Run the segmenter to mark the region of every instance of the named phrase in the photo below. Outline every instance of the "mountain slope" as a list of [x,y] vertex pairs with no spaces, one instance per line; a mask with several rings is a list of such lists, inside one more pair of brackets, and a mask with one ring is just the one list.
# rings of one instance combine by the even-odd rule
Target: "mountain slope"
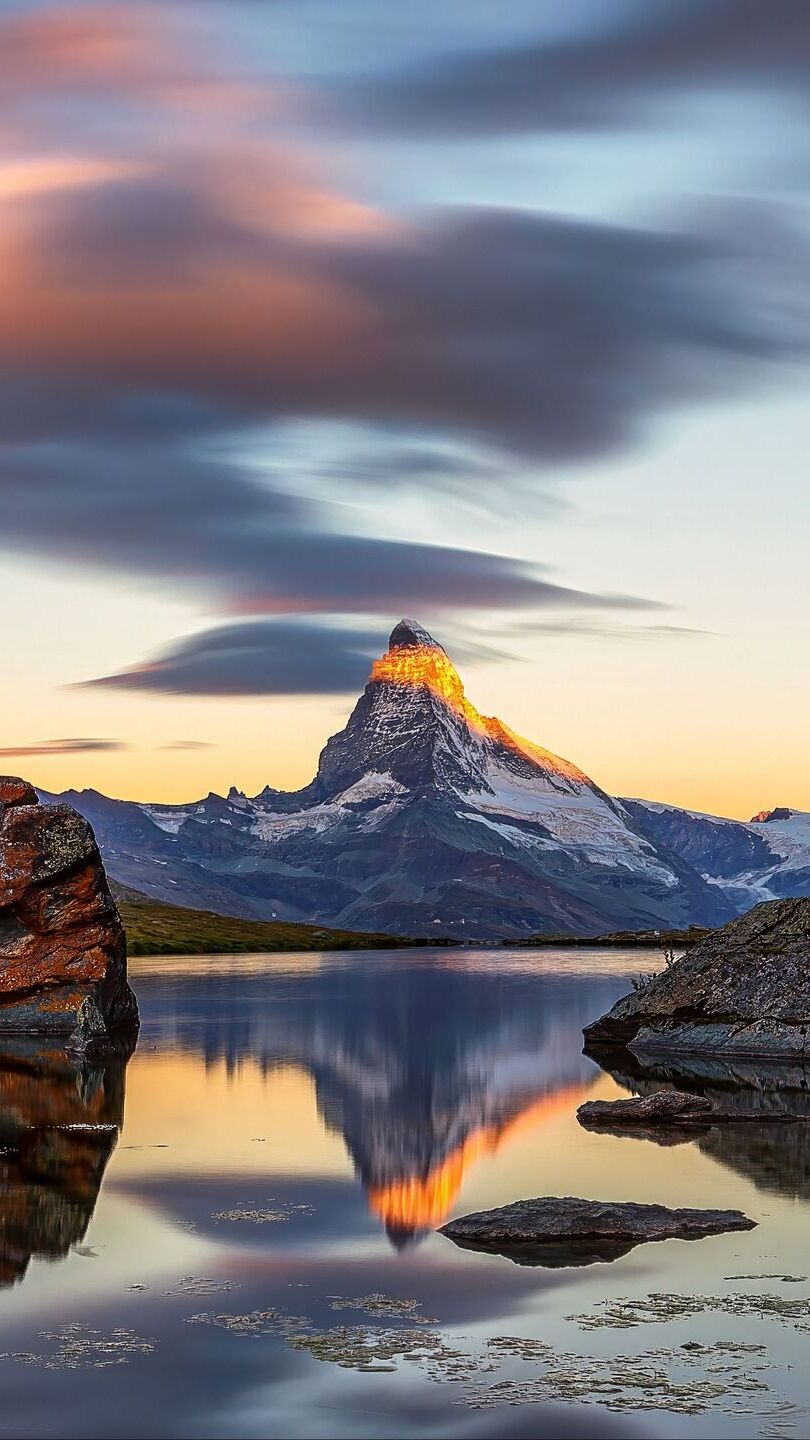
[[91,791],[69,797],[92,821],[112,876],[155,898],[253,918],[313,922],[355,929],[484,938],[564,931],[586,935],[612,930],[723,924],[736,910],[735,898],[705,879],[666,837],[653,838],[647,816],[608,796],[576,766],[516,735],[500,720],[482,716],[467,699],[459,677],[444,649],[414,621],[401,621],[392,632],[388,652],[378,660],[345,728],[327,742],[312,784],[293,794],[267,788],[252,799],[235,790],[181,807],[114,802]]
[[294,951],[373,949],[397,948],[411,944],[410,940],[383,934],[327,929],[309,925],[239,919],[153,900],[113,881],[112,888],[127,937],[127,949],[130,956],[285,952]]
[[621,803],[640,830],[658,847],[666,847],[700,874],[707,882],[726,895],[739,913],[765,900],[810,896],[810,814],[783,807],[761,812],[748,823],[714,817],[647,801],[625,800]]

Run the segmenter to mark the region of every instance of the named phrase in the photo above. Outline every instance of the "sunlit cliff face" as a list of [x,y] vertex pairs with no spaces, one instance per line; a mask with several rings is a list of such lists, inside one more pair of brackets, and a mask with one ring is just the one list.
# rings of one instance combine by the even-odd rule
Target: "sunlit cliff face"
[[460,1191],[465,1174],[473,1164],[561,1113],[566,1113],[586,1096],[590,1087],[586,1085],[573,1085],[533,1102],[506,1124],[485,1126],[474,1132],[436,1168],[423,1177],[415,1176],[370,1189],[367,1197],[371,1212],[381,1219],[390,1231],[406,1233],[438,1228],[448,1217]]
[[466,697],[459,675],[444,649],[435,642],[418,644],[394,645],[381,657],[373,663],[370,681],[382,681],[398,685],[427,689],[439,697],[450,709],[463,718],[473,727],[485,733],[486,722]]
[[516,734],[498,718],[482,716],[468,699],[457,671],[443,647],[415,622],[402,620],[392,633],[388,651],[373,663],[369,681],[427,690],[436,696],[475,733],[575,782],[589,784],[587,776],[574,765]]

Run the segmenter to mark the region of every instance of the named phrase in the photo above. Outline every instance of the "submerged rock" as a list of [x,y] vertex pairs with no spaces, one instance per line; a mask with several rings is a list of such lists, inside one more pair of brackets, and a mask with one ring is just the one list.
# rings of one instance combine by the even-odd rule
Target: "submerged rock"
[[676,1238],[692,1240],[723,1232],[754,1229],[755,1223],[738,1210],[671,1209],[655,1204],[592,1201],[570,1197],[545,1197],[514,1202],[506,1206],[461,1217],[448,1223],[439,1231],[461,1247],[500,1254],[522,1265],[557,1267],[581,1265],[617,1259],[640,1243]]
[[92,998],[88,996],[82,1001],[77,1018],[77,1024],[67,1042],[67,1049],[82,1054],[96,1047],[100,1041],[105,1040],[108,1034],[105,1020]]
[[668,1053],[707,1052],[713,1056],[738,1055],[804,1063],[810,1034],[810,897],[764,903],[708,937],[678,961],[640,985],[584,1032],[588,1046],[623,1045],[635,1053],[655,1052]]
[[27,1033],[72,1036],[71,1043],[83,1051],[103,1048],[114,1032],[138,1029],[137,1002],[127,982],[125,936],[90,825],[70,805],[40,805],[35,792],[21,779],[0,777],[0,1033]]

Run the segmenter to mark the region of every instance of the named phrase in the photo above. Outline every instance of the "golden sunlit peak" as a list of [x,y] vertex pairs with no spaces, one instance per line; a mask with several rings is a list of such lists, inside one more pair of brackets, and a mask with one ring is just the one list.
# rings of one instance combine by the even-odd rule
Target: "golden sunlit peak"
[[485,728],[481,717],[465,696],[460,678],[446,651],[427,631],[416,622],[404,619],[391,632],[388,651],[373,664],[370,677],[371,681],[383,681],[399,685],[429,689],[477,730]]
[[551,771],[577,784],[589,784],[588,778],[578,767],[518,735],[497,718],[483,716],[467,698],[460,677],[446,651],[417,621],[402,619],[390,634],[388,651],[373,664],[370,677],[371,682],[385,682],[406,687],[427,689],[439,698],[477,734],[518,755],[546,771]]

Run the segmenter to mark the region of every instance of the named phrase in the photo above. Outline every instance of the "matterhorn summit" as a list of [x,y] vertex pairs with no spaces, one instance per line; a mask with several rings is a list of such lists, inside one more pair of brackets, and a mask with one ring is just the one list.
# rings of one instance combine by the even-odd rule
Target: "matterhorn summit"
[[615,824],[626,830],[626,821],[614,805],[576,766],[520,737],[498,719],[481,715],[467,697],[460,677],[444,647],[414,620],[402,620],[392,629],[387,652],[373,664],[367,685],[344,730],[327,742],[313,789],[323,797],[371,772],[385,774],[410,791],[435,791],[457,799],[475,799],[485,809],[500,804],[522,815],[553,809],[555,797],[588,795],[609,829]]

